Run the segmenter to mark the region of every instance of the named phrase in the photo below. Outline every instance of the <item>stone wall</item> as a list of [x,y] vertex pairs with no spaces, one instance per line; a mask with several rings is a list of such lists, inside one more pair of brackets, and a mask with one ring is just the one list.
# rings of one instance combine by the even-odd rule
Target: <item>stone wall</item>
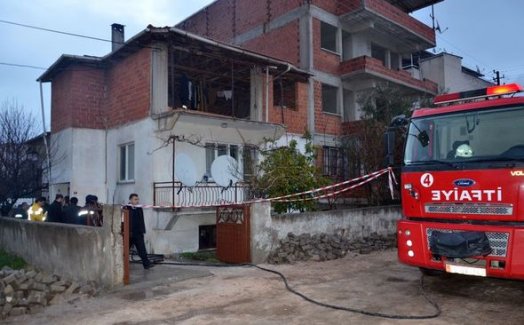
[[400,206],[390,206],[326,211],[319,211],[295,214],[270,215],[270,203],[256,203],[251,206],[251,254],[253,264],[268,262],[279,263],[312,258],[322,260],[342,257],[347,253],[348,249],[366,252],[395,245],[394,239],[396,234],[396,221],[401,218],[401,211]]
[[52,274],[56,274],[65,279],[80,282],[94,282],[98,286],[111,287],[123,284],[123,241],[121,231],[121,221],[120,206],[113,207],[106,204],[104,208],[104,227],[98,227],[53,223],[32,222],[25,220],[19,220],[12,218],[0,218],[0,247],[9,253],[22,257],[28,263],[37,269]]

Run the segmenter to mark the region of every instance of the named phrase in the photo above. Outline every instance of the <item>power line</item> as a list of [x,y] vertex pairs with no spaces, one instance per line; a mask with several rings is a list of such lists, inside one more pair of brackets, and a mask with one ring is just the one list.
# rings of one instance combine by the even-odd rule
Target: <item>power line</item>
[[35,66],[30,65],[18,64],[2,62],[0,62],[0,65],[10,66],[15,67],[30,68],[35,69],[46,70],[47,68]]
[[51,29],[41,27],[14,22],[0,19],[0,23],[2,23],[14,25],[33,29],[39,30],[56,33],[71,36],[79,37],[84,38],[101,41],[112,43],[123,44],[122,42],[114,42],[111,40],[95,37],[79,34],[67,32]]

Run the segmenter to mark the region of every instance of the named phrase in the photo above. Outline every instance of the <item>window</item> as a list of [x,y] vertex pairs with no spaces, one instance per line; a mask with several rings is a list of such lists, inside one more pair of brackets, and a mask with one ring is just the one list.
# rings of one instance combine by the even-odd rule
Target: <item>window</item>
[[238,146],[236,145],[221,144],[211,143],[205,143],[206,161],[206,174],[211,178],[211,166],[214,160],[219,156],[225,155],[229,155],[238,161]]
[[387,67],[386,56],[386,49],[378,45],[372,43],[371,46],[371,56],[376,59],[380,60],[385,67]]
[[338,174],[338,164],[339,152],[338,148],[325,146],[324,148],[323,146],[323,174],[327,176],[337,176]]
[[476,162],[490,162],[520,160],[524,158],[522,127],[524,123],[524,107],[498,107],[493,109],[486,109],[479,111],[472,111],[458,112],[454,114],[438,115],[422,118],[413,119],[409,129],[407,140],[404,159],[406,165],[418,165],[439,163],[439,161],[459,161],[464,164],[472,164]]
[[337,52],[337,27],[323,22],[321,22],[321,48],[324,49],[334,52]]
[[337,100],[338,89],[339,88],[324,84],[322,86],[322,109],[324,112],[336,114],[338,113]]
[[256,156],[257,152],[255,146],[244,146],[242,156],[243,154],[243,176],[245,181],[249,181],[253,179],[255,176],[256,171],[255,170],[255,166],[257,161]]
[[120,148],[120,174],[119,181],[134,181],[134,153],[135,149],[134,146],[134,142],[129,144],[121,145]]

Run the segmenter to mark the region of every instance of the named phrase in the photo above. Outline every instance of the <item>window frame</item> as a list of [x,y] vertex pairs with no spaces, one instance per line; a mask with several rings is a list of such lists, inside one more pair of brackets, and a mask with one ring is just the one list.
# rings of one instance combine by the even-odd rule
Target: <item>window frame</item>
[[[338,47],[338,27],[330,24],[323,21],[321,21],[320,30],[320,49],[328,51],[337,54],[339,54]],[[334,30],[333,37],[335,39],[331,39],[327,40],[324,36],[328,33],[333,32]],[[333,42],[335,44],[326,44],[326,42],[330,42],[329,43]],[[331,48],[331,46],[332,45],[335,47]]]
[[[119,166],[118,181],[122,183],[135,182],[135,151],[136,153],[135,146],[135,142],[129,142],[124,144],[119,145]],[[132,166],[130,166],[130,152],[132,152]],[[124,170],[121,170],[123,166]],[[129,149],[132,147],[132,150]]]
[[[340,115],[339,102],[339,91],[340,91],[339,87],[328,84],[322,83],[321,86],[321,96],[322,108],[322,112],[327,114]],[[328,87],[330,91],[334,91],[334,96],[335,98],[334,102],[334,106],[335,110],[333,111],[326,110],[326,107],[329,107],[329,105],[326,105],[326,101],[325,90],[327,90]]]

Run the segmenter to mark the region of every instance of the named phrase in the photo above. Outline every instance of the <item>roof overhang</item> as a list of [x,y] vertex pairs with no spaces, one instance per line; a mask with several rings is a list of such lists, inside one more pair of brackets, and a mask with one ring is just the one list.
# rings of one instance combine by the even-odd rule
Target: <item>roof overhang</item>
[[404,11],[409,13],[435,4],[444,1],[442,0],[385,0],[392,4],[399,8],[400,8]]

